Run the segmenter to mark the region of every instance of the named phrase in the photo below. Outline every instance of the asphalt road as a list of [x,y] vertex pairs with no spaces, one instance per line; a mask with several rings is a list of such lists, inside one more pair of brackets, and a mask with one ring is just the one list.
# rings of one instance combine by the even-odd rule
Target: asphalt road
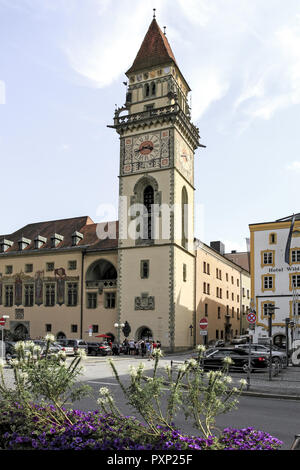
[[[300,401],[296,401],[284,399],[271,399],[252,397],[240,397],[238,409],[232,411],[226,415],[222,415],[217,418],[217,425],[219,429],[230,427],[242,428],[252,426],[257,429],[268,432],[273,436],[284,442],[282,449],[289,449],[293,441],[295,434],[300,433]],[[85,383],[89,384],[93,389],[94,398],[87,398],[71,406],[74,408],[78,408],[82,410],[90,410],[97,409],[96,399],[98,398],[98,391],[100,387],[108,387],[111,391],[120,410],[126,415],[138,416],[137,413],[128,406],[121,390],[119,386],[113,377],[103,377],[97,378],[97,374],[94,373],[92,378],[88,379]],[[191,424],[186,421],[184,416],[180,414],[175,419],[177,427],[191,434],[197,435],[197,431]],[[125,383],[129,381],[129,375],[122,374],[122,379]]]

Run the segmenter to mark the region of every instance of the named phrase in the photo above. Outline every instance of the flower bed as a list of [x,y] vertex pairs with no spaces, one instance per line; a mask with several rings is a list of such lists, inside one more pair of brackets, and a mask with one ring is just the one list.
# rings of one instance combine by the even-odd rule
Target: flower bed
[[249,428],[239,430],[226,428],[221,436],[205,439],[200,437],[188,436],[177,430],[170,431],[158,426],[160,434],[154,435],[149,432],[148,428],[140,423],[134,417],[126,417],[120,418],[97,411],[91,412],[84,412],[77,410],[66,411],[66,415],[73,424],[68,421],[56,425],[47,421],[50,412],[53,417],[56,411],[54,407],[43,408],[34,406],[38,413],[31,423],[25,420],[22,407],[3,412],[0,419],[0,448],[10,450],[32,449],[41,450],[212,450],[216,449],[233,450],[275,450],[280,448],[282,442],[266,433]]

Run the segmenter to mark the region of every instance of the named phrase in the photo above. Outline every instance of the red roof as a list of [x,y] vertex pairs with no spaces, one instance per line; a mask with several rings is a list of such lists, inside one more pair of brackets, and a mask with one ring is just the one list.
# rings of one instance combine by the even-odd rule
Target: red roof
[[153,67],[154,66],[166,64],[172,62],[176,64],[175,58],[168,41],[164,33],[162,32],[155,19],[153,19],[151,23],[147,33],[145,37],[138,53],[131,67],[127,72],[127,74],[130,73]]

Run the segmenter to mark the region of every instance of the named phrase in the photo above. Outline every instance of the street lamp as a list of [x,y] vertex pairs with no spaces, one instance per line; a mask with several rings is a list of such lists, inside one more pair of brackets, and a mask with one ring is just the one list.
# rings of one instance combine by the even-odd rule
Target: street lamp
[[114,327],[118,329],[118,342],[120,345],[120,333],[121,329],[125,327],[125,324],[123,323],[116,323],[115,322]]
[[269,379],[271,382],[272,378],[272,317],[276,309],[279,309],[279,307],[275,307],[275,305],[269,304],[266,307],[266,313],[268,316],[268,329],[269,335],[270,345],[269,368]]
[[[2,327],[2,358],[4,361],[4,324]],[[5,319],[9,319],[9,315],[4,315],[3,314],[2,319],[7,320]]]

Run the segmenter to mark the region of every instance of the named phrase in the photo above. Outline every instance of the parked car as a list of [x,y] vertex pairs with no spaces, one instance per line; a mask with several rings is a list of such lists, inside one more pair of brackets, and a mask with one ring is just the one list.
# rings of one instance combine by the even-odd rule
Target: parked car
[[59,344],[63,347],[67,355],[76,355],[79,349],[83,349],[88,355],[88,347],[87,342],[81,339],[58,339],[57,342]]
[[105,356],[111,354],[111,349],[109,346],[104,343],[94,342],[87,342],[88,350],[88,355],[97,356]]
[[239,336],[234,336],[234,337],[231,342],[233,344],[245,344],[249,342],[249,336],[247,335],[241,335]]
[[[272,346],[272,363],[274,364],[278,364],[282,366],[286,364],[286,353],[281,350],[275,346]],[[268,357],[270,352],[270,348],[269,346],[256,343],[251,344],[251,354],[255,355],[266,354]],[[249,351],[249,345],[241,344],[236,346],[236,348],[246,350],[244,351]]]
[[[59,344],[55,342],[54,342],[49,345],[49,350],[48,354],[51,356],[58,353],[59,352],[64,350],[62,346]],[[34,343],[35,344],[41,347],[41,354],[42,358],[45,354],[46,352],[46,341],[42,340],[32,340]]]
[[210,340],[208,346],[211,347],[225,347],[225,341],[223,340]]
[[17,356],[16,352],[14,347],[16,343],[11,341],[5,341],[5,360],[8,362],[10,362],[10,360],[16,358]]
[[[229,357],[233,360],[233,364],[228,368],[231,370],[242,370],[247,373],[248,367],[248,353],[242,349],[238,348],[210,348],[204,353],[203,363],[203,367],[209,369],[222,368],[224,365],[224,358]],[[268,358],[264,353],[259,355],[251,355],[251,370],[262,369],[268,367]]]

